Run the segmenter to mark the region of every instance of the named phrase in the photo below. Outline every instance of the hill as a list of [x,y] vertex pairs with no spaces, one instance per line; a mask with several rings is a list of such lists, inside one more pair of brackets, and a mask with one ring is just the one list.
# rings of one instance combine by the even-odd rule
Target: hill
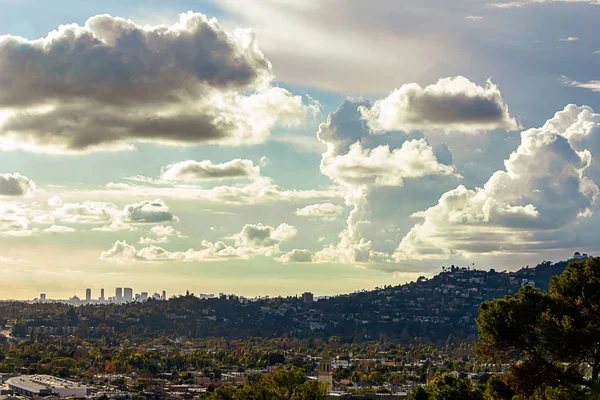
[[[383,339],[396,342],[442,342],[452,338],[457,341],[474,339],[476,334],[475,319],[482,301],[513,294],[524,284],[531,284],[546,290],[552,276],[561,274],[569,261],[556,263],[544,262],[532,268],[527,267],[514,272],[487,271],[451,266],[429,280],[422,276],[415,282],[321,299],[308,303],[297,297],[293,297],[252,300],[231,296],[212,299],[199,299],[191,294],[174,298],[167,301],[150,300],[144,303],[93,305],[74,307],[63,304],[48,304],[0,303],[1,324],[14,324],[13,336],[24,337],[31,333],[35,335],[76,335],[84,338],[103,337],[119,339],[131,336],[150,339],[165,336],[197,338],[223,337],[227,339],[237,339],[251,337],[295,337],[300,338],[337,336],[342,343]],[[588,257],[577,254],[576,258]]]

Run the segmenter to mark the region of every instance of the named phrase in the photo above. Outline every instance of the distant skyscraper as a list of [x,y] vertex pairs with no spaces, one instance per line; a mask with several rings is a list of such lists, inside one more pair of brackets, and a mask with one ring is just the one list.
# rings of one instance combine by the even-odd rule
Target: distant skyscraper
[[133,292],[132,288],[124,288],[123,296],[124,298],[122,299],[126,302],[132,302],[133,300]]
[[46,302],[46,295],[45,293],[41,293],[40,296],[40,301],[44,302],[45,300]]
[[88,288],[86,290],[86,301],[89,302],[91,301],[91,290],[92,289]]
[[117,303],[121,303],[123,300],[123,289],[121,288],[116,288],[115,295],[115,299]]
[[105,299],[104,287],[103,289],[102,287],[101,292],[99,300],[104,301]]
[[314,298],[312,293],[310,292],[306,292],[302,294],[302,297],[303,303],[308,304],[312,303]]
[[167,300],[166,295],[166,291],[163,290],[162,293],[162,300]]
[[148,292],[141,292],[140,299],[140,301],[147,301],[148,299]]

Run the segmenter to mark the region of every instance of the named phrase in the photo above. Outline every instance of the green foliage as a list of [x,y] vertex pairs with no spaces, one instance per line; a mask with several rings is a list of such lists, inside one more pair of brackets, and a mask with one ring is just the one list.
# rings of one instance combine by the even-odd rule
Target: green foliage
[[593,258],[582,261],[570,263],[562,274],[551,279],[548,293],[528,286],[522,287],[516,295],[482,303],[477,321],[480,342],[476,347],[477,353],[488,360],[511,364],[508,381],[517,394],[540,399],[573,399],[590,389],[598,379],[600,372],[600,279],[600,258]]
[[245,385],[238,387],[221,387],[212,392],[200,396],[199,399],[204,400],[323,400],[327,399],[327,390],[324,384],[313,381],[308,381],[303,371],[297,370],[291,370],[279,369],[269,374],[252,378],[247,380]]
[[484,394],[485,400],[509,400],[513,399],[514,393],[513,391],[503,378],[497,375],[492,375],[488,380],[486,384],[486,388]]
[[409,400],[483,400],[483,395],[479,389],[474,386],[468,378],[463,378],[457,377],[450,373],[446,373],[441,375],[436,376],[430,384],[424,388],[420,387],[415,388],[408,397]]

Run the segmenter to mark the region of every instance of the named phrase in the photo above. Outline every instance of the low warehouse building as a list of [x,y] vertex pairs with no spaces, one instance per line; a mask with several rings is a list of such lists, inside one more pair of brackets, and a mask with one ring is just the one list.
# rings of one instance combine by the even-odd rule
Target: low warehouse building
[[10,378],[5,382],[15,394],[22,394],[31,397],[56,395],[62,397],[67,397],[84,398],[89,394],[90,388],[71,381],[47,375],[21,375],[21,376]]

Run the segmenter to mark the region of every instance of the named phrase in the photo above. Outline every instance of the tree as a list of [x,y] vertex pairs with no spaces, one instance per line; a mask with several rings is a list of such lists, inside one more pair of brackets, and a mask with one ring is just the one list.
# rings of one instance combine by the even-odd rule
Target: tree
[[304,373],[300,370],[293,370],[279,369],[267,375],[254,376],[247,380],[246,385],[239,387],[220,387],[213,392],[202,395],[198,399],[207,400],[323,400],[327,399],[327,389],[324,384],[314,381],[308,381]]
[[455,376],[451,373],[446,373],[441,375],[437,375],[429,385],[423,388],[419,386],[412,391],[408,398],[410,400],[483,400],[483,395],[480,390],[475,387],[468,378],[462,378]]
[[600,258],[593,258],[582,261],[569,263],[561,276],[556,276],[551,279],[548,293],[527,285],[521,288],[515,295],[482,303],[477,321],[480,341],[475,350],[487,360],[511,364],[507,380],[518,394],[543,398],[557,398],[564,395],[574,399],[581,390],[588,392],[600,376]]
[[484,398],[487,400],[509,400],[513,399],[514,393],[507,383],[501,377],[497,375],[493,375],[489,377],[486,385],[486,389],[484,393]]

